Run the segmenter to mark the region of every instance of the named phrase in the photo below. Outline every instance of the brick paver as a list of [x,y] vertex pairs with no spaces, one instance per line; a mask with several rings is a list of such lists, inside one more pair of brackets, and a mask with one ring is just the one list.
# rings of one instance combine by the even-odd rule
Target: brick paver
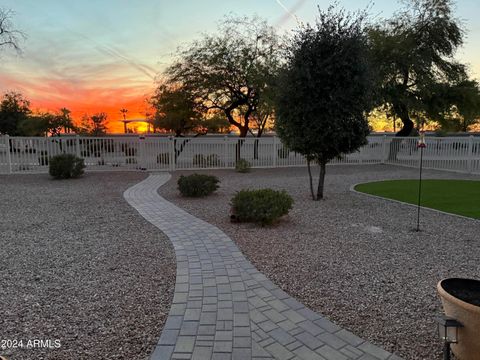
[[152,174],[145,180],[125,191],[124,197],[141,215],[168,236],[176,251],[177,271],[176,284],[172,307],[159,341],[150,360],[177,359],[243,359],[305,359],[334,360],[357,359],[398,360],[399,358],[339,327],[320,315],[312,311],[280,289],[255,268],[243,255],[231,239],[218,228],[191,215],[164,199],[157,193],[157,189],[169,180],[170,174]]

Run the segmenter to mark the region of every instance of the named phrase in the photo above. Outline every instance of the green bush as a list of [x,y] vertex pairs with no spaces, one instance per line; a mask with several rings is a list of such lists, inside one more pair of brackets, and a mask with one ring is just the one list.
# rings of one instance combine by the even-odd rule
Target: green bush
[[199,167],[216,167],[220,166],[220,160],[217,154],[210,154],[206,156],[202,154],[195,154],[193,158],[193,165]]
[[85,168],[84,159],[78,157],[72,154],[62,154],[60,155],[54,156],[49,159],[49,174],[53,177],[57,179],[62,179],[75,178],[80,176],[84,173],[83,169]]
[[234,217],[236,221],[245,222],[252,222],[259,223],[263,225],[272,223],[282,216],[287,214],[292,207],[294,201],[286,191],[277,191],[270,189],[260,189],[258,190],[241,190],[233,197],[231,203]]
[[193,165],[196,166],[203,167],[205,162],[205,158],[204,155],[200,154],[195,154],[193,157]]
[[206,165],[212,167],[216,167],[220,166],[220,160],[217,154],[211,154],[206,157]]
[[199,197],[206,196],[218,189],[219,185],[218,186],[219,180],[217,177],[208,175],[200,174],[194,174],[187,176],[181,176],[178,180],[178,188],[180,192],[183,196],[192,197]]
[[235,169],[237,172],[242,173],[246,173],[250,171],[251,167],[251,165],[247,160],[243,159],[239,159],[236,164]]

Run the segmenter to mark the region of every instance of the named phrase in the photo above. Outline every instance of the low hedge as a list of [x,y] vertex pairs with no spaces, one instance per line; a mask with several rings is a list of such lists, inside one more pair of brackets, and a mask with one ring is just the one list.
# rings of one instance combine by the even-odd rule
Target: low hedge
[[180,176],[177,183],[179,191],[183,196],[190,197],[201,197],[206,196],[212,193],[219,188],[219,179],[215,176],[200,174],[193,174],[188,176]]
[[80,176],[84,173],[85,164],[84,163],[84,159],[78,157],[72,154],[61,154],[49,158],[49,174],[53,177],[57,179],[63,179],[76,178]]
[[287,214],[293,205],[293,199],[285,190],[279,191],[271,189],[260,189],[258,190],[241,190],[232,198],[231,202],[234,220],[241,222],[252,222],[259,223],[263,225],[271,224],[282,216]]
[[240,173],[246,173],[250,171],[251,169],[251,164],[246,159],[240,158],[236,163],[235,170]]

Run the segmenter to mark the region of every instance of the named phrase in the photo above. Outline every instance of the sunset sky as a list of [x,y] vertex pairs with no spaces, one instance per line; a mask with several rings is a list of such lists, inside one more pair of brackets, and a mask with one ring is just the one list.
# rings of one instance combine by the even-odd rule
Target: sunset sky
[[[60,0],[0,0],[0,7],[15,10],[14,26],[26,33],[27,39],[22,43],[23,53],[19,57],[10,51],[1,53],[0,92],[18,90],[31,101],[33,110],[56,110],[62,107],[71,109],[75,118],[80,118],[83,114],[103,111],[108,113],[111,131],[119,131],[123,128],[116,121],[122,117],[119,111],[122,107],[129,109],[128,118],[142,118],[146,110],[145,99],[151,95],[155,87],[155,78],[171,62],[177,47],[200,36],[201,32],[214,32],[217,23],[225,14],[248,15],[256,14],[265,18],[281,32],[288,31],[296,26],[296,21],[285,9],[291,9],[302,22],[313,22],[317,5],[325,9],[332,1],[296,0],[205,0],[201,1],[185,0],[108,0],[86,1]],[[465,45],[458,54],[459,59],[469,64],[472,76],[480,79],[480,0],[459,0],[457,4],[456,14],[463,21],[468,35]],[[388,0],[377,0],[370,11],[379,17],[389,17],[401,4]],[[338,3],[350,10],[367,7],[371,0],[345,0]]]

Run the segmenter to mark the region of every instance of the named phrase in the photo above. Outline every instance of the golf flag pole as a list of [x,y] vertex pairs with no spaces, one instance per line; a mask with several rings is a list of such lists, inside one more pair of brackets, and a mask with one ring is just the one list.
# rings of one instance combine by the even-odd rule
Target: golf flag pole
[[423,157],[423,151],[426,146],[425,140],[425,136],[424,131],[421,131],[417,146],[420,150],[420,155],[419,176],[418,198],[417,211],[417,223],[416,232],[420,231],[420,218],[421,202],[422,180]]

